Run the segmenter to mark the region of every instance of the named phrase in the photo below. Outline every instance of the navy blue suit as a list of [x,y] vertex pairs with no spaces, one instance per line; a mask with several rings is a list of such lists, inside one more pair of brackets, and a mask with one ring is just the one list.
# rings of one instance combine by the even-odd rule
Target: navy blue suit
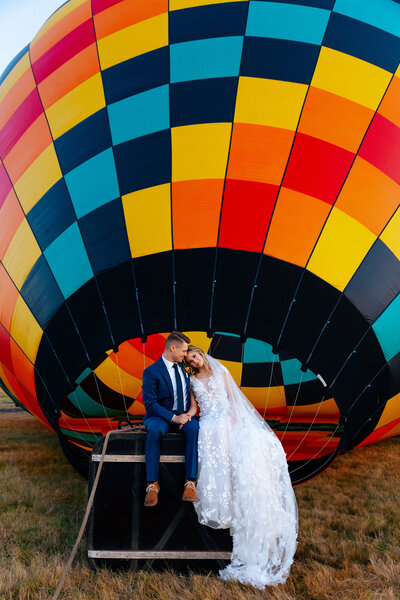
[[[170,431],[178,427],[171,421],[175,413],[173,411],[174,397],[171,379],[162,357],[143,371],[143,400],[146,410],[143,421],[147,431],[145,450],[146,456],[146,475],[147,481],[154,481],[158,480],[160,453],[160,441],[163,436]],[[199,423],[197,417],[193,417],[181,429],[185,436],[185,462],[186,478],[197,479],[197,443]],[[186,412],[190,407],[190,379],[185,375],[187,394]]]

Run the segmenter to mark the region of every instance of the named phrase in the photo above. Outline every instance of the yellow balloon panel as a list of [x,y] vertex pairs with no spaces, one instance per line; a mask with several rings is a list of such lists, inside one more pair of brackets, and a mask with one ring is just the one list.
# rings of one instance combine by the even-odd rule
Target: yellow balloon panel
[[15,341],[34,365],[38,349],[43,333],[41,328],[27,306],[24,300],[19,296],[16,303],[12,320],[10,333]]
[[343,290],[358,267],[365,255],[377,237],[365,227],[338,209],[333,208],[306,269],[323,278],[341,291]]
[[40,155],[25,172],[15,184],[15,190],[26,214],[36,203],[62,176],[62,174],[56,153],[52,143]]
[[4,256],[3,261],[4,266],[17,288],[20,289],[33,266],[41,254],[41,251],[26,219],[24,219],[18,228]]
[[165,13],[132,25],[99,40],[98,45],[101,68],[103,70],[142,54],[149,52],[161,47],[168,45],[168,14]]
[[168,251],[172,248],[171,225],[171,197],[170,184],[162,185],[144,189],[127,195],[123,197],[123,205],[128,235],[132,257],[144,256],[155,251],[160,252]]
[[312,81],[313,86],[333,93],[358,103],[375,111],[390,81],[392,74],[376,66],[357,58],[330,48],[322,47]]
[[224,178],[226,169],[232,125],[227,123],[211,123],[171,128],[172,158],[172,181],[179,181],[199,179],[217,179]]
[[239,77],[234,122],[247,123],[295,130],[297,126],[307,89],[306,85],[289,82],[267,79],[244,77]]
[[54,138],[58,138],[67,131],[102,108],[106,106],[101,75],[102,74],[98,73],[73,89],[47,109],[46,113],[52,133]]

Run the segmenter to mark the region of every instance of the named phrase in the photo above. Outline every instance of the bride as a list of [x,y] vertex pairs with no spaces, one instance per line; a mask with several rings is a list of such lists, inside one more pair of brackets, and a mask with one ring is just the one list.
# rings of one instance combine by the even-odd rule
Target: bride
[[288,471],[286,457],[280,441],[242,393],[225,367],[216,360],[195,346],[189,346],[185,361],[191,373],[191,404],[188,414],[193,415],[197,412],[197,402],[201,409],[198,448],[199,467],[195,507],[200,523],[215,528],[229,528],[233,541],[233,550],[230,564],[218,573],[224,580],[235,580],[262,589],[266,586],[284,583],[288,576],[297,544],[297,506]]

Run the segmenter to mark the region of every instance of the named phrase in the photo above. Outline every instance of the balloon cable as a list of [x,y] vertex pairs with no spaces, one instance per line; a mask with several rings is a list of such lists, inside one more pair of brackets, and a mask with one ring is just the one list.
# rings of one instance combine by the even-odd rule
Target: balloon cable
[[294,402],[292,406],[289,418],[286,424],[286,426],[282,436],[281,441],[282,442],[285,436],[290,422],[292,418],[293,413],[296,406],[299,393],[303,380],[304,372],[302,371],[301,373],[299,385],[298,385],[296,394]]
[[267,397],[265,403],[263,414],[263,418],[265,419],[265,416],[267,409],[272,381],[274,369],[275,361],[275,356],[274,354],[271,367],[270,374],[269,382],[267,392]]

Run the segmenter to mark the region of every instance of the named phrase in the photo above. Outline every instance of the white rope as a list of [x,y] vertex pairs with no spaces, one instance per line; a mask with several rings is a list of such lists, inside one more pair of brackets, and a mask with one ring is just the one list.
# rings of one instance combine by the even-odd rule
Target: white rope
[[84,533],[89,516],[93,503],[101,472],[107,448],[110,435],[117,433],[125,433],[118,430],[110,431],[106,434],[100,461],[89,499],[87,505],[86,510],[78,535],[70,556],[57,588],[51,600],[56,600],[58,599],[63,586],[75,556]]

